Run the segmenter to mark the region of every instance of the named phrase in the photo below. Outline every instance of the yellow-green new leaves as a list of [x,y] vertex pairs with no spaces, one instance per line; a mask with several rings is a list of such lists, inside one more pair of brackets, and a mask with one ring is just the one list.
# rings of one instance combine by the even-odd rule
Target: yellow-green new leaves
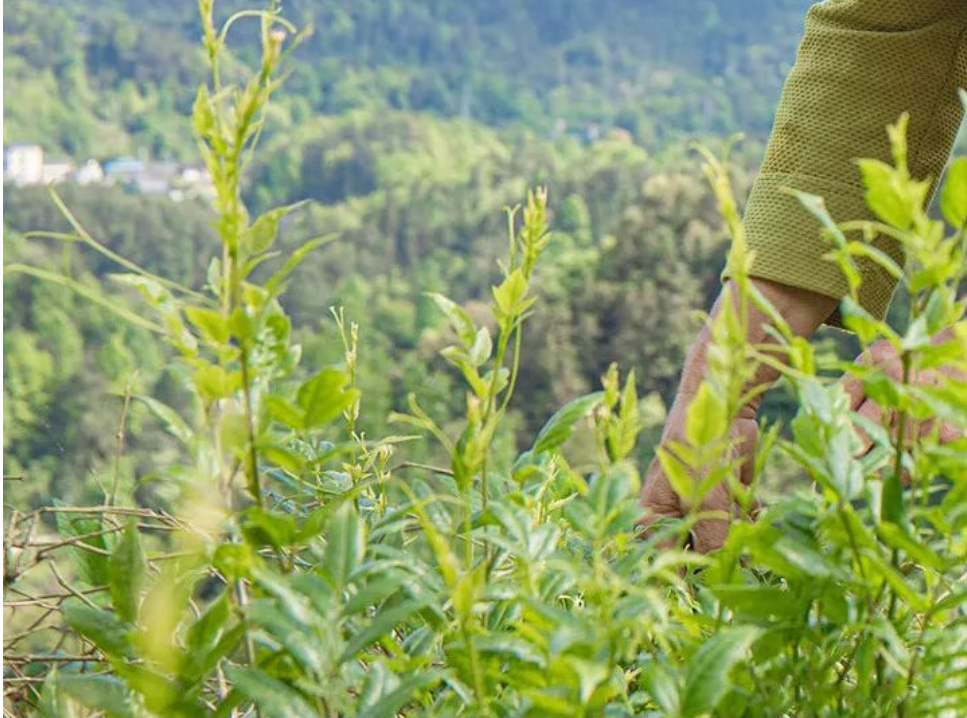
[[722,438],[728,429],[728,420],[726,404],[708,382],[703,382],[689,407],[686,423],[686,437],[690,445],[696,448],[706,447]]
[[617,416],[611,421],[607,431],[607,438],[610,457],[612,461],[619,461],[628,457],[634,449],[638,435],[642,428],[642,423],[639,411],[634,370],[628,376],[621,397],[620,407]]
[[476,327],[466,310],[455,302],[440,293],[429,293],[430,297],[449,321],[457,336],[465,347],[472,346],[476,336]]
[[534,303],[535,299],[526,299],[527,281],[524,271],[520,269],[516,269],[507,276],[500,285],[492,289],[495,305],[494,314],[503,327],[511,319],[522,314]]
[[967,157],[960,157],[953,162],[948,169],[940,199],[940,207],[948,223],[956,230],[965,231],[967,227]]
[[189,306],[184,309],[185,316],[189,321],[199,332],[203,338],[212,344],[217,345],[226,343],[229,338],[229,327],[222,313],[215,310],[197,306]]
[[858,162],[866,188],[865,198],[868,206],[881,220],[890,225],[902,229],[907,229],[913,221],[916,205],[911,203],[915,200],[924,201],[929,185],[912,181],[893,167],[879,160],[865,159]]
[[528,192],[524,215],[524,225],[519,234],[519,242],[521,246],[523,255],[523,272],[525,277],[529,278],[539,257],[550,242],[550,236],[548,232],[547,209],[547,198],[548,194],[546,188],[539,188]]
[[578,421],[586,417],[601,403],[605,392],[596,392],[578,398],[561,407],[545,424],[539,432],[532,449],[534,455],[558,450],[567,440],[571,435]]
[[878,160],[862,159],[858,161],[866,190],[865,198],[868,208],[887,224],[900,229],[908,229],[922,211],[930,189],[930,182],[911,178],[908,169],[906,139],[909,117],[905,112],[895,124],[889,126],[888,130],[894,162],[894,167]]
[[277,237],[282,220],[291,213],[305,206],[307,202],[303,201],[270,210],[257,217],[248,227],[241,232],[239,240],[239,250],[244,258],[266,252],[272,247]]

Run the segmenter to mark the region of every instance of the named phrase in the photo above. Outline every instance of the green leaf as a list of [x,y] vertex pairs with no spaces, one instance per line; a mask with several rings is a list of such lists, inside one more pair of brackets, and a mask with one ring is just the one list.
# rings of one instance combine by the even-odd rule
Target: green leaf
[[481,327],[477,332],[473,344],[470,348],[468,353],[471,364],[475,367],[479,367],[489,359],[492,351],[492,341],[490,333],[487,327]]
[[312,251],[336,239],[336,234],[332,234],[307,240],[303,245],[291,253],[282,267],[271,277],[265,282],[265,289],[270,297],[276,296],[282,291],[289,276],[305,258]]
[[209,93],[207,84],[204,83],[199,86],[193,106],[192,117],[193,128],[195,133],[200,137],[207,140],[213,133],[216,127],[216,122],[214,109],[211,97]]
[[72,703],[66,693],[59,688],[59,671],[55,666],[43,681],[33,718],[62,718],[73,715],[77,712],[77,708]]
[[[671,441],[668,447],[659,446],[656,451],[656,457],[666,477],[677,495],[688,502],[693,502],[698,487],[698,483],[685,464],[678,457],[678,449],[688,448]],[[676,451],[675,454],[669,448]]]
[[292,429],[301,430],[305,429],[304,418],[304,411],[279,396],[272,395],[265,398],[264,404],[267,413],[270,418]]
[[428,295],[447,318],[464,347],[468,349],[473,346],[477,336],[477,330],[470,316],[460,305],[443,295],[435,293],[429,293]]
[[248,444],[249,421],[246,415],[240,412],[225,411],[218,419],[218,434],[222,450],[240,455],[246,448]]
[[745,659],[748,649],[760,634],[758,629],[748,626],[740,626],[725,630],[713,636],[704,643],[691,659],[688,665],[682,697],[682,717],[689,718],[710,713],[728,692],[730,685],[729,676],[733,668]]
[[[63,512],[56,512],[57,533],[63,538],[86,536],[82,541],[86,545],[102,550],[106,550],[104,535],[99,533],[104,527],[100,518],[90,518],[86,516],[72,516]],[[71,561],[82,580],[90,586],[103,586],[110,582],[110,574],[107,556],[87,550],[73,545],[68,551]],[[54,506],[63,506],[62,502],[55,499]]]
[[620,410],[617,421],[614,426],[609,429],[608,441],[612,459],[616,461],[626,458],[633,450],[642,426],[638,408],[638,400],[635,383],[635,375],[633,369],[629,374],[622,394]]
[[247,540],[256,548],[266,545],[278,549],[290,545],[296,532],[296,522],[294,517],[288,514],[268,510],[253,506],[245,510],[241,520],[241,528]]
[[964,229],[967,225],[967,157],[959,157],[951,163],[947,171],[946,177],[940,200],[940,207],[948,223],[956,229]]
[[242,578],[246,578],[257,561],[257,557],[247,543],[222,543],[217,547],[213,556],[213,565],[229,580],[236,580]]
[[532,450],[535,455],[558,450],[571,435],[577,422],[591,413],[594,408],[599,405],[604,397],[604,392],[595,392],[571,401],[558,410],[545,424],[540,431],[536,439]]
[[790,188],[787,192],[795,197],[802,207],[815,217],[820,223],[828,235],[839,248],[847,245],[848,241],[842,231],[828,212],[823,198],[818,196]]
[[643,667],[641,677],[644,689],[666,716],[678,715],[681,702],[680,683],[677,676],[668,665],[656,662],[650,662]]
[[207,650],[216,644],[230,616],[230,605],[228,591],[223,591],[221,595],[209,605],[187,631],[186,640],[189,654]]
[[122,623],[111,612],[91,607],[77,601],[72,600],[65,604],[64,611],[65,619],[71,628],[95,644],[104,654],[110,658],[130,657],[132,652],[129,641],[130,625]]
[[236,650],[250,628],[244,623],[239,622],[231,628],[220,635],[216,643],[208,649],[189,653],[182,669],[182,676],[192,682],[196,683],[208,679],[221,660],[232,655]]
[[871,552],[866,555],[868,569],[872,569],[873,574],[884,579],[897,596],[916,611],[925,611],[929,608],[930,602],[926,596],[922,595],[907,582],[902,574],[895,569],[881,556]]
[[349,578],[363,558],[366,548],[366,526],[360,519],[352,503],[346,500],[334,513],[330,521],[326,535],[327,543],[322,563],[338,590],[344,589],[349,582]]
[[867,191],[865,196],[867,205],[874,214],[886,223],[898,228],[904,229],[908,228],[913,218],[910,202],[902,190],[898,170],[879,160],[869,159],[862,159],[858,161]]
[[237,371],[227,372],[219,365],[204,363],[197,368],[194,375],[194,382],[199,392],[206,400],[210,402],[229,397],[241,387],[241,373]]
[[312,511],[306,518],[296,533],[295,539],[300,542],[306,542],[316,538],[328,523],[331,513],[336,507],[335,502],[330,502]]
[[359,718],[382,718],[397,715],[402,707],[412,700],[418,691],[424,691],[436,685],[441,680],[443,673],[433,670],[424,670],[409,676],[401,681],[398,686],[364,709],[359,714]]
[[284,217],[307,204],[307,201],[301,201],[292,204],[272,209],[259,216],[242,232],[240,239],[240,249],[246,254],[250,255],[259,254],[269,250],[274,243],[277,236],[280,224]]
[[883,521],[897,523],[902,523],[905,518],[905,506],[902,483],[900,478],[894,471],[889,471],[883,481],[883,487],[880,499],[880,513]]
[[276,238],[280,221],[287,210],[283,208],[277,208],[264,213],[255,219],[241,234],[239,243],[243,257],[261,253],[271,248]]
[[499,320],[521,313],[525,309],[527,304],[524,300],[527,290],[527,281],[521,269],[516,269],[498,286],[492,289],[497,311],[495,313]]
[[297,690],[269,675],[259,668],[248,667],[244,668],[229,668],[227,672],[236,689],[261,709],[265,715],[275,718],[311,718],[320,716]]
[[791,593],[774,586],[762,585],[730,585],[713,586],[712,591],[722,604],[740,617],[755,622],[771,618],[792,618],[802,614],[802,608],[799,601],[794,598]]
[[189,322],[198,329],[202,336],[212,344],[223,344],[227,342],[229,335],[227,322],[220,312],[211,309],[195,306],[189,306],[184,309],[184,313]]
[[409,576],[400,572],[396,572],[370,580],[355,593],[349,600],[342,604],[342,614],[347,617],[366,612],[370,606],[383,601],[404,589]]
[[478,637],[475,641],[475,648],[482,654],[511,658],[518,662],[530,664],[542,668],[547,664],[542,652],[527,639],[507,633],[488,633]]
[[686,438],[692,447],[705,447],[722,438],[728,430],[725,402],[718,395],[707,382],[703,382],[688,409],[686,423]]
[[921,565],[930,567],[942,572],[945,566],[944,560],[926,544],[922,543],[896,523],[884,522],[878,526],[877,530],[881,537],[888,546],[904,551],[909,557]]
[[121,620],[133,623],[137,618],[140,593],[143,585],[146,561],[142,548],[136,519],[131,518],[120,540],[115,547],[109,560],[110,578],[110,593],[114,610]]
[[123,683],[113,676],[62,674],[57,677],[57,686],[60,692],[89,709],[102,712],[107,718],[131,718],[140,714],[135,706],[131,696]]
[[425,603],[421,601],[407,600],[391,608],[380,611],[367,626],[352,636],[339,660],[340,664],[350,660],[357,654],[381,638],[387,635],[398,626],[402,624],[425,607]]
[[324,425],[339,415],[358,398],[359,392],[355,389],[345,389],[350,380],[348,374],[340,369],[330,367],[321,371],[302,385],[298,393],[298,403],[304,412],[304,424],[307,429],[315,428]]
[[273,603],[264,601],[254,603],[249,607],[248,614],[252,623],[262,629],[277,641],[291,658],[298,662],[307,673],[319,676],[326,668],[328,661],[325,644],[305,625],[290,618]]
[[185,444],[189,444],[192,438],[192,431],[180,416],[172,409],[166,405],[149,396],[141,395],[135,395],[134,398],[144,403],[151,412],[164,423],[164,428],[170,433]]

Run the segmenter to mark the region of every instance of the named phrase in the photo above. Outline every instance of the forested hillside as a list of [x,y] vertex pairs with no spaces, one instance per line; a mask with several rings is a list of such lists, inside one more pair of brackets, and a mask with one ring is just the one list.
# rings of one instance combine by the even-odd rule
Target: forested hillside
[[[745,130],[746,167],[752,168],[798,34],[804,2],[582,2],[353,2],[287,3],[286,17],[315,31],[295,52],[284,96],[271,109],[262,152],[246,190],[256,207],[309,199],[282,238],[336,231],[339,241],[306,262],[287,298],[305,354],[317,361],[336,359],[329,307],[342,304],[350,317],[367,313],[361,356],[372,399],[362,423],[371,433],[384,431],[386,416],[416,390],[450,416],[462,410],[453,372],[434,359],[441,329],[424,293],[450,286],[460,299],[484,298],[503,244],[502,210],[534,183],[546,183],[555,202],[556,262],[544,289],[549,299],[528,341],[541,360],[528,365],[515,407],[519,431],[533,429],[555,405],[594,386],[611,360],[639,370],[644,389],[668,398],[692,329],[691,311],[708,306],[724,256],[725,234],[685,141]],[[105,160],[124,153],[190,161],[196,154],[187,117],[204,67],[194,2],[12,2],[5,3],[5,142],[36,142],[50,155]],[[70,292],[21,276],[5,283],[6,472],[30,474],[29,495],[40,497],[54,480],[65,496],[96,489],[86,478],[108,462],[124,391],[158,390],[176,404],[178,380],[158,370],[164,349],[147,334],[132,335]],[[197,286],[213,251],[204,204],[128,195],[119,188],[66,186],[61,188],[67,202],[98,239],[148,268]],[[63,248],[46,240],[22,240],[24,231],[68,229],[43,189],[7,187],[5,249],[8,259],[61,267]],[[141,445],[142,408],[136,406],[128,436],[131,480],[146,470],[158,448],[156,438]],[[71,270],[82,280],[109,275],[119,267],[71,255]],[[238,23],[240,56],[222,61],[227,76],[240,73],[252,27]],[[215,9],[227,17],[234,3],[224,2]]]
[[[339,115],[359,109],[425,112],[505,127],[527,127],[544,136],[563,131],[583,133],[588,125],[622,128],[650,149],[660,149],[670,138],[691,138],[698,133],[766,132],[780,83],[791,61],[807,0],[705,0],[683,3],[672,0],[570,0],[558,3],[505,0],[484,3],[443,0],[405,2],[374,0],[303,1],[286,3],[286,16],[301,27],[311,22],[316,32],[297,52],[287,97],[274,109],[273,133],[301,126],[320,114]],[[5,4],[4,84],[11,99],[5,106],[5,142],[32,140],[72,155],[121,154],[145,147],[157,155],[183,156],[193,151],[185,116],[202,69],[193,1],[181,0],[171,3],[13,0]],[[216,10],[225,17],[242,2],[221,2]]]

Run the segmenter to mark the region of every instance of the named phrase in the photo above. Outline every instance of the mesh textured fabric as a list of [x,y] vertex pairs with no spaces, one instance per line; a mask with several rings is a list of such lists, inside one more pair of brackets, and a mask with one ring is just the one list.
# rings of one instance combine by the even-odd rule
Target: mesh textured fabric
[[[762,169],[753,186],[744,214],[748,241],[755,254],[751,275],[841,299],[848,291],[846,280],[836,264],[821,258],[832,246],[820,234],[818,222],[782,189],[788,187],[823,196],[832,216],[838,221],[872,218],[865,206],[861,177],[855,159],[869,157],[891,161],[886,127],[905,111],[910,114],[908,137],[911,175],[936,181],[948,159],[963,113],[956,88],[967,87],[967,0],[827,0],[811,7],[807,15],[804,33],[793,68],[785,83]],[[885,315],[895,288],[894,278],[870,261],[861,261],[860,303],[877,318]],[[902,250],[894,240],[879,236],[873,243],[902,264]],[[838,325],[838,315],[826,321]]]

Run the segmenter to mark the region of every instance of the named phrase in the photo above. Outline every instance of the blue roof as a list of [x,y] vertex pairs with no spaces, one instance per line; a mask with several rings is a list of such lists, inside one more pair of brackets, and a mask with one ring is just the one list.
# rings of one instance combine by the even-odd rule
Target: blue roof
[[103,167],[105,171],[130,170],[139,170],[144,168],[144,164],[142,161],[132,157],[117,157],[109,160],[104,163]]

